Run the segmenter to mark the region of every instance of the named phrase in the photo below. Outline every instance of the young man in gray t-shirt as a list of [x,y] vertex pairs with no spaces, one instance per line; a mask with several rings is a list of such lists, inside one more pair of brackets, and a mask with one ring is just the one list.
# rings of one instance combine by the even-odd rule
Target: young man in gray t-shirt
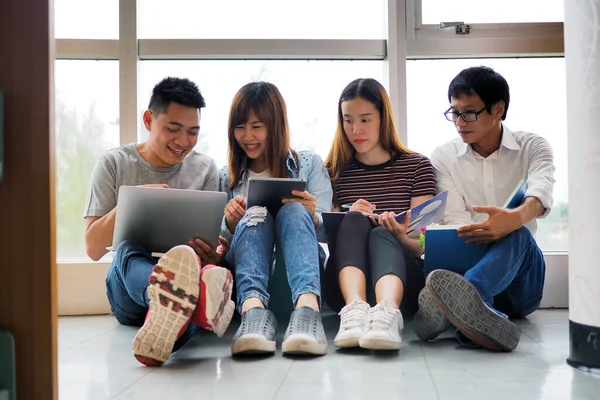
[[[229,325],[234,309],[231,299],[232,275],[227,269],[217,266],[223,258],[223,251],[211,248],[198,237],[186,243],[173,248],[156,262],[149,250],[129,240],[119,243],[106,279],[107,295],[112,311],[120,324],[142,326],[133,342],[133,352],[138,361],[149,366],[160,366],[196,332],[198,326],[212,330],[220,337]],[[131,144],[107,151],[99,159],[93,171],[84,215],[86,229],[85,238],[87,255],[96,261],[107,253],[106,248],[112,244],[119,187],[125,185],[164,188],[207,190],[218,191],[218,172],[214,159],[193,150],[199,133],[200,111],[206,104],[196,85],[187,79],[166,78],[154,87],[148,108],[143,115],[143,122],[149,133],[148,141],[138,144]],[[221,249],[226,248],[221,237]]]

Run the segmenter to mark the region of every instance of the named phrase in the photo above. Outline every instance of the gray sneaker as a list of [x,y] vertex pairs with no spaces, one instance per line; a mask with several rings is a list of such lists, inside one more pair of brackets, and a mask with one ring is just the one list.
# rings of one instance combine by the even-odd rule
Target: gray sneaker
[[276,342],[275,337],[277,325],[277,321],[272,311],[259,308],[252,308],[243,313],[241,323],[233,339],[231,350],[233,355],[246,354],[261,354],[274,353],[276,348]]
[[291,313],[290,321],[285,333],[282,348],[282,353],[290,355],[324,355],[327,351],[327,341],[323,327],[320,313],[309,307],[302,307]]
[[415,315],[413,325],[413,329],[418,337],[423,341],[429,341],[434,339],[447,330],[451,325],[450,321],[443,314],[433,299],[428,289],[424,288],[420,293],[418,299],[419,310]]
[[434,300],[438,305],[440,309],[456,328],[460,330],[465,336],[477,344],[489,350],[508,352],[514,350],[518,345],[521,333],[520,329],[506,317],[487,306],[472,283],[460,275],[449,271],[441,270],[435,270],[430,273],[426,280],[426,284]]

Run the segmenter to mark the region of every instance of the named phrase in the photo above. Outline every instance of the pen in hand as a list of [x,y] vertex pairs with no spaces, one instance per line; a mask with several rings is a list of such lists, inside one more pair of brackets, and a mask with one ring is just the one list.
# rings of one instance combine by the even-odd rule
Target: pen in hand
[[[374,213],[364,213],[363,211],[363,215],[367,216],[371,216],[377,219],[379,215]],[[349,209],[354,205],[352,204],[344,204],[340,206],[342,207],[340,208],[345,209]]]

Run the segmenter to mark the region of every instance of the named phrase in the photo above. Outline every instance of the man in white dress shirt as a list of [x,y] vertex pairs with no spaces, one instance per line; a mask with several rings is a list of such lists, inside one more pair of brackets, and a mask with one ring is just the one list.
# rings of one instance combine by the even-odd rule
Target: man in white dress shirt
[[[490,68],[481,66],[464,69],[450,83],[448,94],[450,107],[445,113],[446,118],[455,124],[459,137],[435,149],[431,157],[435,172],[438,191],[449,191],[444,224],[459,225],[458,234],[471,242],[491,244],[485,256],[463,276],[445,270],[435,270],[428,275],[426,287],[419,297],[420,310],[416,317],[415,330],[422,340],[432,340],[452,325],[457,328],[459,340],[481,346],[493,351],[512,351],[519,343],[520,329],[507,318],[521,318],[535,311],[540,305],[545,275],[545,264],[543,255],[534,238],[537,226],[535,220],[550,213],[553,201],[554,168],[552,150],[547,140],[533,133],[512,131],[504,124],[509,104],[509,86],[502,76]],[[521,179],[527,179],[526,197],[519,207],[510,210],[501,208]]]

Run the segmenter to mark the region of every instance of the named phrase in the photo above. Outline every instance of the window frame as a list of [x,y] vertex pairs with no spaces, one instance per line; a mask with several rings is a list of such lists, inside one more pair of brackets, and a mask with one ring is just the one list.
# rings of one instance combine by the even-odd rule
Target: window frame
[[432,59],[450,58],[549,57],[564,57],[564,24],[560,22],[536,23],[509,23],[473,24],[468,21],[461,21],[471,26],[470,34],[458,34],[451,28],[441,29],[438,24],[422,24],[422,0],[406,0],[406,25],[407,59],[427,58]]
[[[373,39],[360,40],[316,39],[139,39],[138,9],[141,0],[119,0],[119,40],[91,39],[56,39],[56,59],[85,60],[119,60],[120,144],[136,142],[138,137],[139,67],[140,60],[207,60],[257,59],[272,60],[291,59],[300,60],[384,60],[386,82],[394,107],[400,138],[407,146],[407,123],[406,60],[423,59],[502,57],[564,57],[563,23],[471,24],[471,34],[457,35],[452,28],[442,30],[436,25],[422,25],[421,0],[388,1],[386,27],[387,37],[381,40]],[[102,261],[62,262],[58,259],[59,279],[62,270],[71,272],[63,277],[59,289],[71,284],[69,280],[73,275],[73,268],[100,268],[103,272],[109,263]],[[567,267],[568,252],[544,252],[549,264]],[[105,298],[104,303],[89,307],[92,311],[108,311]],[[86,293],[69,290],[74,302],[77,297]]]

